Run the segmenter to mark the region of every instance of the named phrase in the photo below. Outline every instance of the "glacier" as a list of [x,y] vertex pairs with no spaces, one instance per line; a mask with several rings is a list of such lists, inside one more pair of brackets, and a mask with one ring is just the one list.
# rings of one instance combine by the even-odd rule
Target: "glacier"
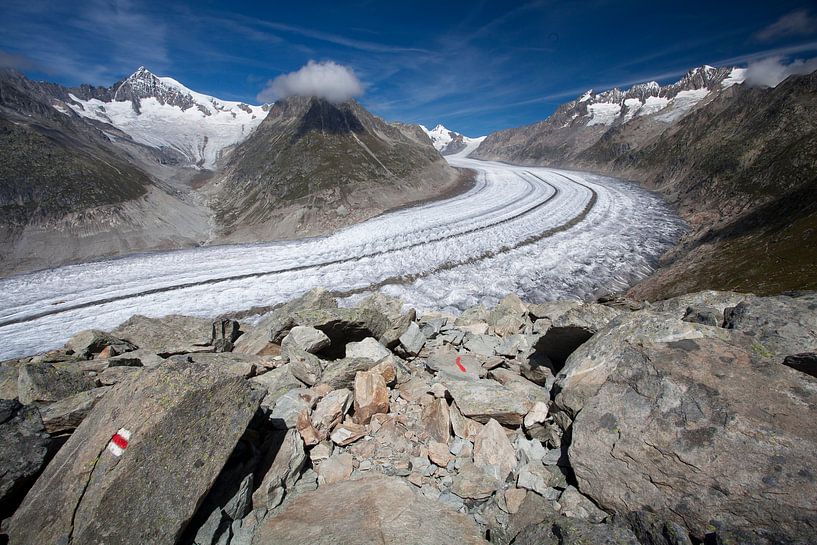
[[55,349],[80,330],[95,328],[110,330],[134,314],[153,316],[183,314],[206,317],[281,303],[320,285],[351,302],[377,289],[420,309],[456,312],[474,304],[492,305],[511,291],[532,300],[587,299],[623,289],[652,272],[659,256],[675,242],[686,227],[657,196],[628,182],[592,174],[474,160],[467,157],[478,143],[473,143],[460,153],[446,158],[454,166],[473,169],[477,173],[475,186],[465,193],[450,199],[388,213],[322,237],[291,241],[209,247],[135,255],[24,274],[0,280],[0,360]]

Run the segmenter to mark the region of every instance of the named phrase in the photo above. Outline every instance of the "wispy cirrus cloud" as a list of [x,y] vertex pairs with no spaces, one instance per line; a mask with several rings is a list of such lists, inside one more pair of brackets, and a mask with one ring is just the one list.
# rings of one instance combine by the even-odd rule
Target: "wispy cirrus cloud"
[[770,41],[776,39],[787,37],[808,36],[808,35],[817,34],[817,16],[812,15],[810,11],[806,9],[800,9],[787,14],[781,17],[773,23],[755,33],[755,38],[761,41]]

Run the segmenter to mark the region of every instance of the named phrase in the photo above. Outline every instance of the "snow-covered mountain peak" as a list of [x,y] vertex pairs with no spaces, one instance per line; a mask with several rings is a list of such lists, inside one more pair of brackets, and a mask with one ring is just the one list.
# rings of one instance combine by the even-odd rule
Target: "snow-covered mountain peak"
[[225,149],[243,141],[266,116],[269,108],[232,101],[228,101],[194,91],[171,77],[157,76],[141,65],[134,73],[107,89],[97,88],[81,98],[72,92],[66,104],[81,116],[111,125],[126,133],[136,142],[168,152],[172,155],[180,155],[193,165],[211,169]]
[[471,138],[450,130],[441,124],[437,124],[433,129],[429,130],[425,126],[420,125],[421,129],[427,134],[435,148],[443,155],[449,155],[461,152],[470,144],[485,138]]

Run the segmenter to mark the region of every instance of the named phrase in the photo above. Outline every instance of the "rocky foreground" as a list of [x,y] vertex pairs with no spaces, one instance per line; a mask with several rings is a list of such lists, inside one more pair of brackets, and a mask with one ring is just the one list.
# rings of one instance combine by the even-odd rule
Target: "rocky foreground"
[[0,370],[0,540],[16,544],[196,544],[200,545],[493,543],[526,545],[569,544],[814,543],[817,523],[817,292],[764,297],[726,292],[700,292],[648,305],[617,298],[590,304],[567,301],[528,305],[512,294],[493,309],[473,308],[456,317],[434,313],[418,316],[399,301],[375,294],[355,308],[341,308],[325,291],[313,291],[274,310],[259,326],[178,316],[157,319],[135,316],[112,332],[90,331],[77,334],[63,350],[3,363]]

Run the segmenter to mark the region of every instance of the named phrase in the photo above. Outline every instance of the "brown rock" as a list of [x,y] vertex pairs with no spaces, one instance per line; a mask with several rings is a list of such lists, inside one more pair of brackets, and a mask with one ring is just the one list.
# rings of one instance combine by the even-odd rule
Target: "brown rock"
[[502,482],[517,465],[516,452],[507,436],[504,429],[497,421],[490,419],[476,437],[474,444],[474,464]]
[[508,513],[512,514],[517,513],[527,494],[527,490],[516,488],[511,488],[505,491],[505,500]]
[[331,434],[331,440],[336,444],[340,446],[345,446],[350,444],[365,436],[366,434],[366,427],[352,422],[346,422],[335,427]]
[[352,394],[349,390],[343,389],[332,391],[319,401],[312,413],[311,419],[313,425],[322,439],[326,438],[334,427],[342,420],[349,408],[352,402]]
[[359,424],[367,424],[371,419],[372,415],[379,413],[388,413],[389,409],[389,391],[381,374],[375,371],[357,372],[355,379],[354,388],[354,421]]
[[449,447],[447,443],[433,441],[428,444],[428,457],[433,463],[440,467],[446,467],[453,457],[449,451]]
[[323,461],[317,469],[320,485],[327,485],[339,482],[348,479],[353,470],[353,457],[347,453],[333,455]]
[[447,444],[450,436],[450,429],[451,425],[448,404],[444,398],[437,398],[423,409],[421,422],[424,430],[432,439],[438,442]]

